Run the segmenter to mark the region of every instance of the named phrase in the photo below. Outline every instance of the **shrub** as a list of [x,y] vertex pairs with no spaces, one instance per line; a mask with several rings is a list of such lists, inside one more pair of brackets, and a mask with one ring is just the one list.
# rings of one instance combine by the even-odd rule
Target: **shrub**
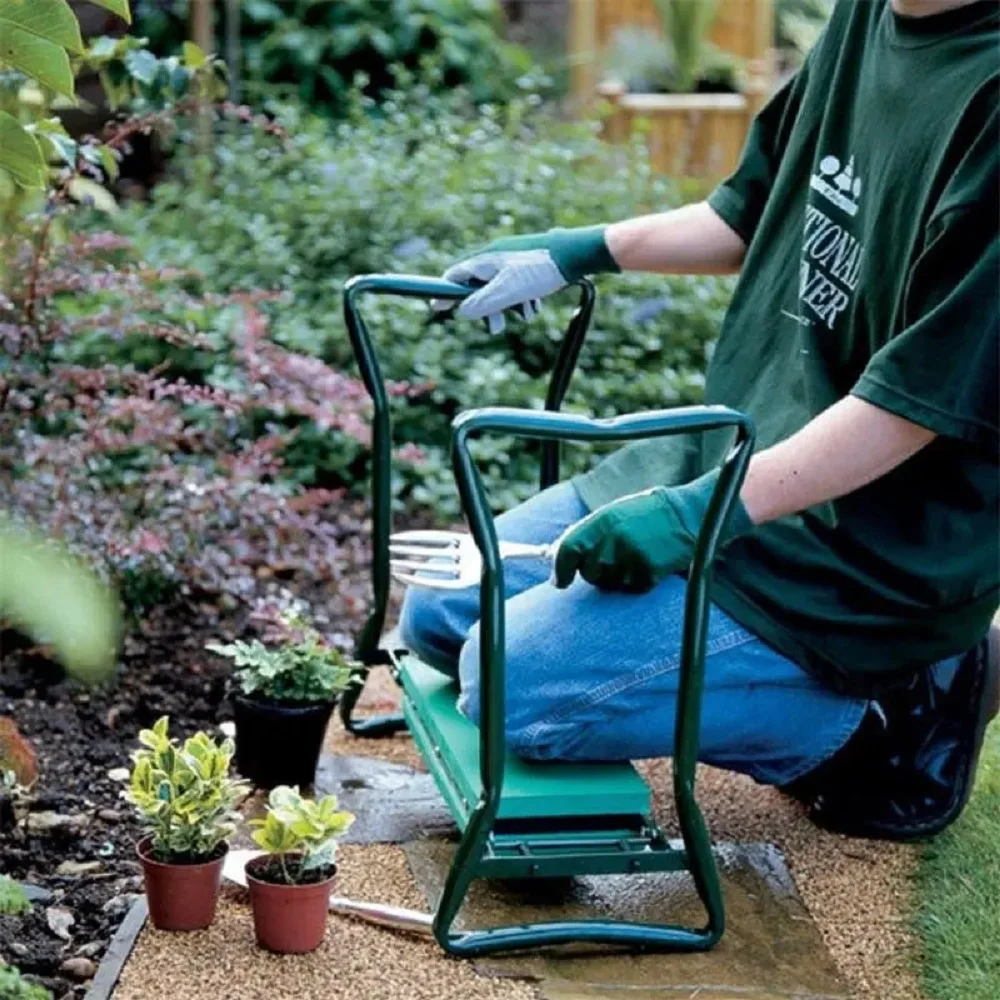
[[337,839],[351,827],[355,817],[349,812],[338,811],[338,799],[332,794],[315,801],[302,797],[297,787],[278,786],[270,792],[265,818],[250,821],[255,830],[252,838],[264,851],[276,856],[277,866],[267,873],[269,879],[286,884],[300,884],[329,878],[335,868]]
[[[515,80],[531,68],[528,53],[504,41],[500,34],[502,15],[497,0],[391,0],[373,4],[370,0],[340,0],[318,3],[313,0],[248,0],[241,5],[240,38],[247,92],[256,100],[270,92],[302,101],[320,114],[337,117],[345,113],[356,74],[364,74],[366,94],[378,100],[398,83],[400,69],[416,72],[429,60],[438,69],[433,78],[442,89],[468,84],[479,101],[504,100],[512,94]],[[137,28],[162,54],[175,51],[187,36],[190,0],[141,0],[136,4]],[[222,37],[223,4],[216,4],[218,37]]]
[[234,675],[244,695],[275,701],[312,702],[334,702],[351,680],[351,669],[342,652],[330,644],[306,619],[295,613],[287,613],[278,620],[280,631],[273,644],[266,645],[259,640],[225,644],[212,642],[205,648],[234,661]]
[[0,302],[0,508],[18,510],[73,549],[94,559],[135,611],[173,589],[248,600],[257,590],[259,570],[288,575],[305,568],[318,583],[338,576],[341,538],[352,525],[339,523],[337,491],[301,489],[281,473],[284,449],[294,445],[301,430],[333,432],[360,448],[367,439],[366,400],[361,384],[335,371],[319,359],[299,356],[273,343],[253,295],[205,300],[185,294],[175,273],[130,260],[128,244],[110,234],[72,235],[52,244],[54,228],[67,225],[63,209],[54,203],[30,239],[12,237],[5,242],[8,284]]
[[[334,128],[288,111],[284,117],[288,138],[282,142],[251,128],[219,139],[213,160],[191,157],[179,162],[176,177],[156,189],[151,205],[132,207],[121,223],[155,266],[183,259],[209,292],[262,288],[281,293],[261,308],[272,320],[275,341],[286,347],[320,357],[341,372],[356,372],[340,314],[339,295],[346,277],[371,270],[439,274],[456,255],[499,235],[620,218],[676,205],[683,199],[675,184],[653,173],[639,144],[608,148],[596,138],[594,123],[570,124],[551,118],[530,93],[503,110],[489,106],[472,109],[459,93],[444,101],[421,84],[384,102],[382,118],[370,121],[361,101],[348,121]],[[417,443],[424,455],[418,464],[398,470],[400,495],[452,516],[458,507],[447,451],[452,417],[462,409],[494,402],[515,406],[537,406],[576,297],[568,291],[553,299],[531,324],[511,322],[505,335],[491,338],[480,325],[427,323],[428,311],[422,303],[372,297],[363,305],[386,375],[424,388],[394,400],[396,440]],[[730,283],[722,279],[627,275],[601,280],[597,313],[566,407],[600,416],[699,401],[706,364],[728,299]],[[353,485],[367,472],[359,453],[325,431],[309,429],[285,453],[285,472],[300,482],[331,487]],[[533,446],[483,438],[474,445],[497,508],[507,507],[528,495],[538,480]],[[592,447],[567,448],[567,471],[578,470],[594,459]]]
[[215,743],[206,733],[199,732],[182,743],[169,737],[169,720],[164,715],[150,729],[139,732],[140,751],[135,751],[129,789],[121,794],[135,809],[150,840],[151,855],[163,863],[195,862],[210,858],[235,830],[239,819],[237,807],[249,791],[249,785],[229,777],[234,746],[231,740]]

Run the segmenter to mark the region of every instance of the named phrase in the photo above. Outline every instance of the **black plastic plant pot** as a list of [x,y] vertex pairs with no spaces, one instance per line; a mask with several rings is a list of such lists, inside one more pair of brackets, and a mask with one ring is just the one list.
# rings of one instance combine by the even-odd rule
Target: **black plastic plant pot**
[[232,698],[236,731],[235,740],[236,745],[235,764],[240,774],[259,788],[270,789],[278,785],[297,785],[302,788],[312,787],[325,734],[335,702],[311,703],[265,701],[234,694]]

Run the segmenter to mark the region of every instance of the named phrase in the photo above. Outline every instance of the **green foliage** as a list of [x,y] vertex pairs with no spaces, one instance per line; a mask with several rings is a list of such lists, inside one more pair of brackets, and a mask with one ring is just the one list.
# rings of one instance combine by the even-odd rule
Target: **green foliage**
[[744,63],[739,57],[718,47],[707,38],[716,10],[716,0],[658,0],[662,34],[655,34],[644,27],[624,26],[616,31],[605,55],[605,70],[610,78],[624,85],[628,91],[638,93],[740,92],[743,84]]
[[18,969],[7,965],[0,959],[0,997],[4,1000],[53,1000],[50,992],[42,987],[32,983],[22,976]]
[[[16,916],[30,910],[31,904],[22,886],[8,876],[0,874],[0,916],[12,915]],[[5,996],[1,992],[0,997]]]
[[778,0],[775,10],[776,30],[777,43],[780,47],[793,50],[797,55],[797,59],[801,60],[815,44],[826,25],[832,11],[834,0]]
[[702,61],[707,34],[715,15],[717,4],[716,0],[657,0],[657,7],[663,29],[671,44],[677,90],[688,92],[693,89]]
[[[384,102],[382,118],[372,121],[364,104],[336,129],[284,110],[285,142],[249,128],[219,140],[214,159],[182,158],[175,178],[157,187],[151,205],[135,206],[119,221],[152,265],[185,261],[207,291],[260,288],[280,291],[282,299],[266,306],[277,342],[316,355],[349,374],[357,372],[341,317],[339,297],[344,281],[353,274],[376,271],[440,274],[457,255],[496,236],[617,219],[679,205],[683,196],[671,181],[652,172],[641,143],[609,147],[598,140],[593,123],[569,123],[551,118],[531,93],[505,107],[470,107],[458,92],[446,101],[421,84]],[[430,313],[424,303],[374,296],[362,306],[386,377],[425,388],[392,398],[395,441],[416,443],[423,453],[397,465],[399,497],[453,516],[459,508],[448,453],[451,420],[459,410],[492,403],[537,407],[576,300],[572,290],[553,298],[531,324],[512,320],[505,335],[492,338],[481,325],[459,322],[426,324]],[[728,300],[730,281],[707,277],[661,277],[630,274],[601,280],[596,315],[565,408],[600,416],[700,401],[705,366]],[[367,475],[366,454],[344,436],[313,427],[285,455],[285,473],[302,482],[354,486]],[[496,506],[502,510],[527,497],[537,485],[537,447],[528,443],[483,437],[474,446]],[[598,454],[592,446],[574,445],[565,450],[565,471],[584,469]],[[201,377],[224,385],[231,360],[218,351]]]
[[10,620],[38,642],[50,644],[68,672],[77,679],[92,683],[104,679],[114,670],[120,629],[118,608],[112,596],[91,568],[53,543],[8,523],[0,511],[0,617]]
[[204,732],[197,733],[182,743],[169,737],[169,719],[164,715],[150,729],[141,731],[138,738],[142,748],[134,753],[130,786],[122,795],[135,809],[152,841],[152,851],[156,859],[170,864],[208,858],[235,830],[239,817],[236,808],[248,792],[248,785],[229,776],[234,747],[230,739],[217,744]]
[[285,634],[282,643],[270,647],[257,640],[227,644],[209,643],[206,649],[232,659],[235,665],[234,674],[244,694],[258,698],[277,701],[312,702],[334,702],[351,681],[352,669],[341,651],[327,643],[321,634],[302,618],[292,613],[286,613],[282,618]]
[[101,37],[91,44],[84,63],[85,68],[97,73],[110,106],[115,109],[127,106],[133,113],[140,114],[166,109],[186,101],[210,101],[222,99],[226,94],[228,74],[226,66],[221,60],[207,55],[193,42],[185,42],[179,55],[158,57],[148,49],[146,39],[128,35],[119,38]]
[[[65,0],[0,0],[0,70],[7,68],[15,70],[15,80],[33,83],[70,100],[75,100],[74,79],[69,52],[82,53],[83,47],[76,16]],[[0,172],[5,172],[15,183],[24,187],[37,188],[44,186],[47,176],[45,149],[28,129],[23,128],[18,117],[4,109],[0,111]]]
[[[97,73],[113,110],[128,105],[133,112],[162,111],[186,98],[211,99],[225,94],[225,67],[220,61],[208,58],[194,46],[186,46],[182,56],[159,59],[146,49],[144,40],[127,36],[121,39],[99,38],[84,47],[76,17],[66,0],[0,0],[0,204],[6,211],[5,230],[13,229],[13,219],[38,205],[26,193],[48,189],[109,212],[116,208],[113,198],[98,181],[117,178],[119,149],[90,139],[78,143],[67,132],[55,111],[76,104],[75,77],[82,72]],[[127,0],[107,0],[101,5],[130,21]]]
[[355,818],[350,812],[338,811],[338,799],[333,795],[328,795],[317,801],[304,798],[297,787],[278,786],[270,792],[265,818],[250,821],[255,830],[253,840],[265,851],[278,857],[283,882],[296,885],[311,874],[331,874],[336,862],[337,838],[349,829]]
[[[446,89],[463,84],[471,87],[478,101],[503,100],[512,93],[515,79],[532,69],[528,54],[500,38],[501,14],[497,0],[386,0],[374,4],[369,0],[245,0],[241,5],[240,27],[246,89],[253,100],[269,94],[302,101],[320,114],[338,117],[348,110],[350,90],[357,74],[364,75],[367,94],[377,99],[398,83],[400,70],[418,71],[429,61],[439,68],[439,84]],[[141,1],[136,4],[138,27],[158,52],[174,52],[186,36],[190,0],[167,3]],[[221,38],[224,4],[216,5],[218,34]]]

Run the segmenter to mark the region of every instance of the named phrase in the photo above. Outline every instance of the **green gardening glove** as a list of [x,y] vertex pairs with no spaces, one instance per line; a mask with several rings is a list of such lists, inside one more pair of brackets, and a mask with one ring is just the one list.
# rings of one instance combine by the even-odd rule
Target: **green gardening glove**
[[[598,509],[567,530],[559,541],[554,562],[553,583],[558,588],[567,588],[577,573],[590,584],[603,590],[639,593],[648,591],[668,575],[684,571],[690,566],[698,533],[719,476],[718,469],[685,485],[672,488],[658,487],[619,499]],[[720,546],[754,530],[754,525],[741,501],[737,500],[720,537]]]
[[[443,279],[461,284],[482,285],[479,290],[462,301],[456,310],[457,314],[468,319],[486,319],[491,333],[500,333],[504,327],[503,312],[515,308],[528,320],[539,308],[540,300],[587,275],[620,271],[605,242],[603,225],[566,229],[552,229],[543,233],[501,238],[459,260],[444,272]],[[451,309],[454,304],[441,302],[435,306]]]

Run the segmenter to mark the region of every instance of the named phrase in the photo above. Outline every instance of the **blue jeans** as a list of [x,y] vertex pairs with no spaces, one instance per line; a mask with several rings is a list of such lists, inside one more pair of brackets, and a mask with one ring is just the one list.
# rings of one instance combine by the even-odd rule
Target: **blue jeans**
[[[558,590],[548,582],[550,566],[540,560],[509,560],[505,563],[506,719],[509,748],[528,759],[635,760],[672,755],[686,580],[674,575],[644,595],[602,592],[578,578],[568,589]],[[701,761],[750,775],[760,783],[781,785],[802,776],[836,752],[858,728],[868,702],[838,695],[823,686],[714,606],[709,621],[700,740]],[[479,717],[479,592],[476,586],[459,592],[409,588],[399,622],[402,640],[422,660],[460,679],[460,710],[476,723]],[[574,486],[561,483],[497,518],[496,531],[501,540],[540,543],[551,541],[588,512]]]

